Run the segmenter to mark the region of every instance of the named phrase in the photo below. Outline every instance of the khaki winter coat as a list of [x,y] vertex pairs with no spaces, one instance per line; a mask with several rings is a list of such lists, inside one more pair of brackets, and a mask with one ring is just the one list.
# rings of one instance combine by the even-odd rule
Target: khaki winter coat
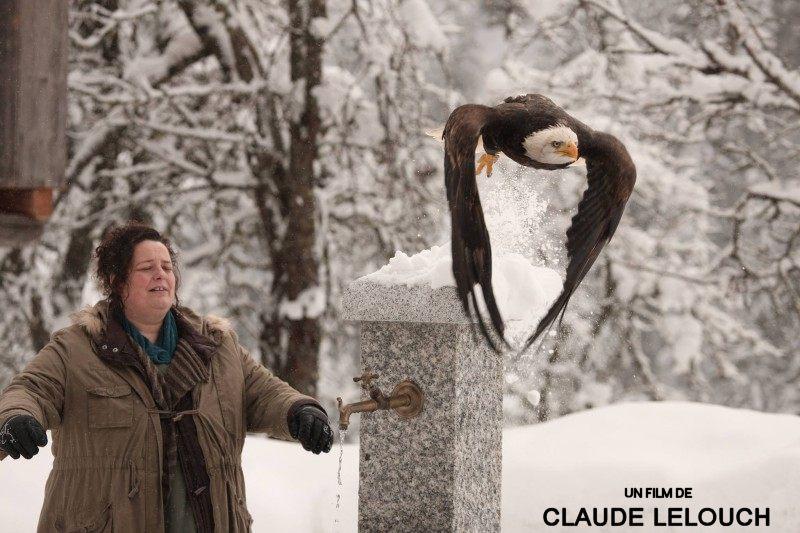
[[[108,304],[104,301],[73,315],[73,325],[54,333],[51,340],[0,395],[0,425],[12,415],[30,414],[52,433],[53,468],[47,481],[38,531],[90,531],[161,532],[165,529],[162,499],[163,445],[162,417],[176,424],[178,434],[184,436],[184,456],[197,449],[194,463],[182,457],[192,504],[202,511],[204,504],[209,518],[197,531],[233,532],[250,531],[251,520],[246,504],[241,455],[246,432],[263,432],[277,438],[290,439],[286,418],[290,411],[316,400],[299,393],[256,362],[238,343],[236,335],[226,320],[213,317],[201,318],[189,310],[180,307],[179,350],[203,355],[195,357],[171,378],[186,389],[180,391],[189,409],[167,414],[156,405],[148,376],[154,375],[153,366],[138,346],[134,347],[115,319],[109,322]],[[140,367],[150,365],[145,375]]]

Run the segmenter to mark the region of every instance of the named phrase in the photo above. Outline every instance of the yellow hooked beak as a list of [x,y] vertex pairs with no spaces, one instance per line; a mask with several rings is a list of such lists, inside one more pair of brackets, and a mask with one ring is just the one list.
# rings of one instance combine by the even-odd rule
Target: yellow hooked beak
[[569,142],[563,149],[558,151],[559,154],[569,157],[574,160],[578,160],[578,149],[576,144]]

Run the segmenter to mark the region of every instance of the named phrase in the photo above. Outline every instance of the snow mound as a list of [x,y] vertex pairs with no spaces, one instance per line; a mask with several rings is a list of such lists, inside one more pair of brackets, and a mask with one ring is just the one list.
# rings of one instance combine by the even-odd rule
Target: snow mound
[[[492,269],[492,283],[498,305],[504,320],[518,320],[533,323],[541,317],[560,292],[562,285],[562,281],[558,273],[551,269],[532,265],[523,255],[515,253],[493,254]],[[439,245],[410,256],[398,250],[389,263],[377,271],[362,278],[377,283],[387,285],[428,285],[433,289],[449,286],[455,287],[455,280],[452,273],[452,259],[449,245]]]

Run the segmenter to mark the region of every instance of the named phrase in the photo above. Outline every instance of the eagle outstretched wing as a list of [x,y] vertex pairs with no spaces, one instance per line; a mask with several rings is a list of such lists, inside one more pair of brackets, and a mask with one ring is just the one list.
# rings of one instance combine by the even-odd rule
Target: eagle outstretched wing
[[[504,324],[499,311],[492,288],[492,261],[490,241],[478,192],[475,171],[475,151],[479,138],[498,113],[492,108],[480,105],[463,105],[451,113],[443,133],[445,148],[444,164],[445,182],[451,217],[451,242],[453,269],[458,294],[467,317],[475,316],[480,330],[491,348],[497,352],[501,351],[498,344],[508,346],[504,336]],[[488,321],[479,305],[475,290],[476,282],[480,287],[488,316]],[[495,336],[490,331],[490,325]]]
[[522,351],[528,349],[544,331],[548,329],[559,315],[563,316],[570,298],[593,264],[604,246],[610,241],[617,227],[634,186],[636,174],[635,167],[622,143],[610,135],[594,132],[591,144],[594,154],[586,156],[588,186],[571,221],[571,225],[567,232],[567,246],[568,263],[566,276],[561,293],[524,344]]

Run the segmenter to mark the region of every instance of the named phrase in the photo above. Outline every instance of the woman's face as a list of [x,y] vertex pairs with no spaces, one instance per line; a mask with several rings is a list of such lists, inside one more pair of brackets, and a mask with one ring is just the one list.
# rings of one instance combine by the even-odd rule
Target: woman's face
[[139,243],[135,246],[131,262],[127,283],[123,289],[123,303],[126,315],[143,318],[148,317],[162,319],[173,304],[175,293],[175,276],[169,252],[165,245],[159,242],[147,240]]

